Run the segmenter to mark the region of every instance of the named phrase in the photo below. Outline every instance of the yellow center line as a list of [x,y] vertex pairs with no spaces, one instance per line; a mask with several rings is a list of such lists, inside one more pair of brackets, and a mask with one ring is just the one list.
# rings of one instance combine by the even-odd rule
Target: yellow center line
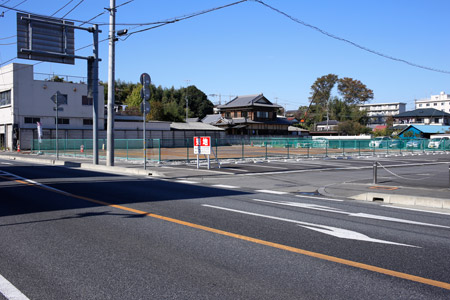
[[2,178],[15,181],[26,185],[35,187],[67,196],[94,203],[150,217],[181,225],[221,235],[238,239],[287,251],[336,263],[353,267],[407,280],[445,289],[450,290],[450,283],[443,282],[409,274],[374,266],[349,260],[323,254],[302,249],[263,240],[242,235],[221,230],[197,224],[155,214],[127,207],[93,199],[86,197],[73,194],[41,185],[37,185],[26,181],[0,176]]

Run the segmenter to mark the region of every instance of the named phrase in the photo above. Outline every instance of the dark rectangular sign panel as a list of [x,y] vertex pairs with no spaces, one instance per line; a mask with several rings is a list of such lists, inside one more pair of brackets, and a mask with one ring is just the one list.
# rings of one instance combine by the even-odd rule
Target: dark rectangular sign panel
[[69,64],[74,64],[74,27],[74,23],[60,19],[20,13],[17,13],[17,54],[18,58]]

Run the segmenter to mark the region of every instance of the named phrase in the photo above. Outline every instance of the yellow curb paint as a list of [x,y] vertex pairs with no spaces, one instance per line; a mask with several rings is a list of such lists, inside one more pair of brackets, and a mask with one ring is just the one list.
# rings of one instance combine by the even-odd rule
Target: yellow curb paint
[[22,184],[39,188],[71,197],[90,202],[118,209],[158,219],[177,224],[201,230],[234,238],[270,247],[324,260],[353,267],[399,278],[428,285],[450,290],[450,283],[443,282],[395,271],[374,266],[336,257],[284,245],[250,237],[225,231],[205,226],[147,212],[120,205],[117,205],[73,194],[41,185],[34,184],[26,181],[15,179],[11,179],[6,177],[0,176],[0,178],[11,180]]

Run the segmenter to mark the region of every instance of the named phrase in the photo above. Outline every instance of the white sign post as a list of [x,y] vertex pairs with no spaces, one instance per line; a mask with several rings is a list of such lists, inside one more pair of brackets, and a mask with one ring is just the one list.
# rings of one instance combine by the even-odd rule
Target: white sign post
[[197,156],[197,170],[199,167],[199,155],[204,154],[202,155],[207,155],[208,165],[208,169],[210,169],[210,164],[211,144],[211,137],[194,137],[194,152]]

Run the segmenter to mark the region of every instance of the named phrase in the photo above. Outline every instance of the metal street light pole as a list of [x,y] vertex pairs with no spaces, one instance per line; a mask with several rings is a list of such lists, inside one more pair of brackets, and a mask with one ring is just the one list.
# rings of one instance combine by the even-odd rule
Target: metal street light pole
[[108,91],[107,114],[107,163],[106,161],[107,166],[114,166],[114,114],[115,84],[115,10],[115,0],[110,0],[110,15],[109,38],[109,60],[108,64],[109,68],[108,79]]

